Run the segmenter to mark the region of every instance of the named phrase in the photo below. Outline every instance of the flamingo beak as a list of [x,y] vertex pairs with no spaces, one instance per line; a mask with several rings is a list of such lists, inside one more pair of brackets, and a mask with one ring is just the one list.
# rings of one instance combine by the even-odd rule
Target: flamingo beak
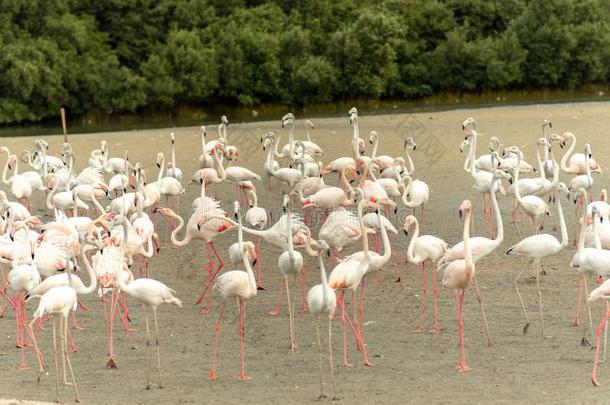
[[461,220],[463,213],[461,209],[460,209],[458,211],[459,217]]

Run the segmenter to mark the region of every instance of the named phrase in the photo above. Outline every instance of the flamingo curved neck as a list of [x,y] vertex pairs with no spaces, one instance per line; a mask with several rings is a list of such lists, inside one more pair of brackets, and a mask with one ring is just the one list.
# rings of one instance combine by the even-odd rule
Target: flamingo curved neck
[[473,261],[471,248],[469,238],[470,240],[469,232],[472,213],[472,209],[470,207],[466,213],[463,234],[463,238],[465,257],[466,271],[468,283],[474,273],[474,265]]
[[324,259],[322,254],[318,254],[319,256],[319,261],[320,273],[322,289],[322,300],[325,305],[328,301],[329,292],[328,291],[330,288],[328,283],[327,276],[324,263]]
[[12,178],[10,180],[7,176],[8,174],[9,160],[10,156],[10,152],[7,152],[7,160],[4,167],[2,177],[3,183],[10,186]]
[[242,251],[242,260],[245,268],[248,275],[248,282],[250,290],[250,294],[254,296],[257,292],[257,286],[253,271],[250,263],[249,256],[248,254]]
[[563,171],[567,173],[571,173],[572,172],[572,168],[567,166],[567,163],[568,159],[572,154],[574,150],[576,141],[576,138],[574,134],[570,132],[568,132],[564,134],[570,141],[570,145],[566,151],[561,159],[560,164],[560,166]]
[[407,198],[407,194],[411,193],[410,192],[410,188],[413,182],[413,179],[409,176],[405,176],[403,179],[403,183],[406,178],[408,182],[404,189],[401,199],[404,205],[410,208],[414,208],[418,205],[417,203],[413,201],[412,196],[410,202]]
[[408,246],[407,252],[407,256],[408,260],[414,263],[418,262],[417,261],[416,257],[414,255],[414,249],[415,243],[417,239],[419,236],[419,225],[417,219],[415,219],[414,224],[413,222],[414,228],[413,234],[412,236]]
[[[381,214],[378,208],[377,215],[381,230],[382,241],[383,241],[384,252],[382,256],[382,263],[387,263],[391,257],[392,252],[391,250],[391,246],[386,228],[384,223],[383,223]],[[363,236],[366,237],[366,235]]]
[[157,178],[157,183],[159,184],[161,181],[163,177],[165,165],[165,157],[162,153],[161,157],[161,161]]
[[376,134],[374,141],[373,151],[372,151],[371,155],[371,159],[375,159],[376,158],[376,154],[378,149],[379,140],[379,136],[377,135]]
[[96,289],[97,285],[97,281],[95,273],[85,254],[85,249],[81,249],[81,258],[85,264],[90,281],[89,287],[88,285],[82,290],[77,293],[81,294],[88,294],[92,292]]
[[494,211],[495,220],[497,224],[497,232],[496,237],[494,241],[498,247],[502,243],[504,236],[504,231],[503,222],[499,207],[497,200],[496,194],[493,190],[495,189],[495,183],[499,181],[497,178],[492,184],[491,192],[490,193]]
[[[537,144],[536,147],[536,157],[540,173],[540,177],[543,179],[547,179],[546,178],[545,172],[542,160],[540,154],[540,147],[541,145]],[[542,144],[543,148],[544,146],[545,154],[548,155],[548,150],[546,146]],[[545,163],[547,159],[548,158],[545,158]]]
[[363,201],[364,203],[364,196],[360,203],[359,203],[357,211],[358,217],[359,222],[361,230],[361,234],[364,256],[365,260],[368,261],[369,257],[369,251],[368,238],[365,225],[364,226],[363,214],[364,206]]
[[[561,196],[557,192],[557,207],[559,219],[561,234],[561,239],[560,250],[563,250],[568,244],[568,234],[563,211],[561,203]],[[582,239],[584,239],[584,232],[582,235]]]
[[[180,247],[185,246],[189,243],[191,239],[188,235],[188,231],[182,241],[178,240],[177,237],[178,234],[184,225],[184,221],[181,216],[178,215],[174,213],[173,216],[171,213],[170,216],[171,216],[178,220],[178,224],[177,226],[172,232],[170,236],[170,239],[174,245]],[[202,203],[203,205],[203,200]]]
[[585,249],[585,235],[587,223],[587,217],[588,207],[589,203],[587,194],[584,189],[580,189],[579,192],[583,201],[583,213],[581,221],[581,230],[579,236],[579,242],[578,251],[581,252]]

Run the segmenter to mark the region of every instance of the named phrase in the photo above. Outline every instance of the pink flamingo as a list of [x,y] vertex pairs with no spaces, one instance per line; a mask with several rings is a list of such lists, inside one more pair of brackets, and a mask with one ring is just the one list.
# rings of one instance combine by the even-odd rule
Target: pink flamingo
[[444,287],[454,289],[456,297],[458,326],[459,356],[457,366],[458,371],[464,373],[470,371],[470,367],[466,363],[464,344],[463,323],[463,306],[465,291],[475,274],[475,264],[473,261],[469,240],[470,238],[469,231],[472,212],[472,203],[468,200],[464,200],[460,206],[459,211],[461,217],[465,213],[465,218],[463,232],[463,239],[465,251],[465,259],[457,260],[450,263],[446,268],[443,275],[442,283]]
[[245,373],[245,352],[244,348],[245,332],[245,309],[246,301],[253,297],[257,294],[257,289],[255,277],[250,264],[251,260],[256,262],[256,252],[252,245],[248,244],[242,244],[242,257],[244,266],[246,271],[239,270],[229,271],[222,274],[217,278],[214,287],[219,290],[223,298],[223,300],[215,326],[215,337],[211,368],[208,374],[208,380],[213,381],[217,380],[216,361],[218,352],[220,328],[222,317],[226,304],[228,298],[235,297],[238,299],[239,307],[239,325],[240,347],[240,373],[239,380],[245,381],[253,379]]
[[422,274],[422,293],[420,305],[420,319],[418,328],[416,330],[417,333],[425,332],[425,316],[426,286],[426,277],[425,262],[430,261],[432,266],[433,278],[434,318],[434,325],[430,332],[438,334],[440,330],[438,318],[438,293],[436,267],[438,260],[444,255],[447,250],[447,243],[443,240],[437,237],[430,235],[419,235],[419,224],[415,216],[409,215],[405,220],[403,228],[404,233],[408,236],[408,229],[413,225],[414,231],[408,246],[407,253],[407,259],[409,262],[420,266]]
[[[172,294],[176,292],[159,281],[148,278],[142,278],[136,279],[128,283],[124,282],[126,277],[118,276],[117,281],[120,289],[132,297],[138,300],[152,310],[155,329],[155,343],[157,351],[157,360],[159,380],[158,388],[163,388],[161,374],[161,368],[157,314],[157,308],[162,303],[167,303],[182,307],[181,301]],[[150,354],[151,340],[149,324],[149,315],[147,314],[145,318],[145,323],[147,336],[146,343],[147,372],[146,373],[146,389],[150,389],[151,385],[149,376],[150,372],[150,364],[151,358]]]

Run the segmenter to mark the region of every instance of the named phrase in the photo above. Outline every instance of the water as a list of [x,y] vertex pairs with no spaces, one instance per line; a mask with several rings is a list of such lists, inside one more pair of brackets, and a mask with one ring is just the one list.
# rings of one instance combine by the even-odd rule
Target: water
[[[124,114],[112,114],[102,111],[91,112],[81,117],[70,118],[68,113],[68,132],[72,134],[155,128],[160,128],[217,124],[221,115],[226,114],[231,122],[242,122],[278,120],[287,112],[292,111],[299,118],[327,117],[344,115],[353,105],[358,108],[361,115],[400,113],[487,107],[532,104],[595,101],[610,101],[610,85],[595,85],[572,90],[531,90],[491,92],[472,94],[454,94],[448,93],[412,100],[353,100],[296,107],[274,104],[261,105],[252,108],[229,106],[201,107],[183,106],[172,109],[164,109],[148,108],[138,113]],[[10,125],[0,125],[0,137],[46,135],[61,133],[61,125],[58,113],[57,118],[34,124]]]

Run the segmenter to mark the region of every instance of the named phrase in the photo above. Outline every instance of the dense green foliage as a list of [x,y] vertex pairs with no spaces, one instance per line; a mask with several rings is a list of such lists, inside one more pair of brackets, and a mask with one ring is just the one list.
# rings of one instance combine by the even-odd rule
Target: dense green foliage
[[460,92],[539,87],[570,88],[585,84],[607,82],[610,76],[610,2],[604,0],[213,0],[0,0],[0,123],[38,120],[54,115],[64,105],[74,116],[95,108],[110,112],[133,111],[146,106],[165,107],[219,103],[249,105],[268,102],[301,104],[351,98],[393,98],[418,97],[445,91]]

